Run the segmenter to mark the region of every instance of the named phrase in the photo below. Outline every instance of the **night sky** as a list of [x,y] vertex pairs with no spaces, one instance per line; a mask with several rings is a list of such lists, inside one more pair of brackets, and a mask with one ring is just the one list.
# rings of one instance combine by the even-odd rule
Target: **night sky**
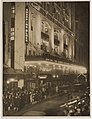
[[90,33],[89,35],[90,31],[89,33],[90,21],[90,10],[89,12],[90,6],[90,2],[76,2],[75,7],[76,5],[75,9],[76,7],[76,15],[78,18],[79,23],[78,21],[79,25],[79,38],[80,42],[84,45],[82,46],[84,51],[85,64],[88,68],[89,54],[89,37]]

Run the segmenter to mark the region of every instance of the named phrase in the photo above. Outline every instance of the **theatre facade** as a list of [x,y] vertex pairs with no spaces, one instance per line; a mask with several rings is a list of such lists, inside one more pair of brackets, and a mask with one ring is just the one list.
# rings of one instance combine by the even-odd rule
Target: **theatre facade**
[[[75,16],[75,5],[69,2],[25,2],[27,3],[21,2],[15,2],[10,3],[3,3],[3,40],[4,46],[3,44],[4,52],[4,65],[7,65],[7,67],[8,68],[4,67],[4,79],[5,85],[9,84],[13,82],[12,86],[13,88],[16,82],[16,87],[18,86],[21,88],[26,87],[27,89],[34,88],[38,87],[42,85],[46,86],[57,85],[63,86],[72,83],[76,83],[83,84],[87,82],[85,74],[87,73],[87,68],[83,65],[83,61],[79,63],[78,59],[80,58],[77,51],[76,50],[76,29],[75,25],[76,21]],[[84,79],[85,80],[80,80],[79,81],[78,76],[83,75]],[[78,48],[80,46],[77,46],[77,50]],[[7,72],[6,69],[8,70]],[[8,79],[7,77],[8,74]]]

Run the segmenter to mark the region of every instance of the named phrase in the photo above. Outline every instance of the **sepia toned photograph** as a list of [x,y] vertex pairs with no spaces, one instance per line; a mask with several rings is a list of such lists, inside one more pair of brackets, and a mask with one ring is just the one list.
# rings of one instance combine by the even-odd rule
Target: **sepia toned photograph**
[[2,19],[3,23],[2,27],[3,33],[3,82],[2,86],[3,90],[3,97],[2,101],[3,109],[3,116],[48,116],[90,116],[90,62],[89,64],[90,58],[89,56],[90,52],[90,1],[45,1],[34,2],[28,1],[30,2],[3,2],[3,15]]

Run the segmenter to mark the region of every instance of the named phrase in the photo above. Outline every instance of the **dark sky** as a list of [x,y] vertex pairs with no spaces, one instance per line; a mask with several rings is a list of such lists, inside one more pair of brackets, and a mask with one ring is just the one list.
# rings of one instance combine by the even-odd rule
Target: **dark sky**
[[90,12],[89,10],[90,8],[90,2],[76,2],[75,6],[76,4],[76,16],[78,17],[79,23],[79,39],[83,44],[84,56],[85,60],[85,64],[87,67],[88,63],[89,57],[88,59],[89,53],[89,35],[90,31],[89,33],[90,21],[89,22],[90,18],[90,14],[89,16]]

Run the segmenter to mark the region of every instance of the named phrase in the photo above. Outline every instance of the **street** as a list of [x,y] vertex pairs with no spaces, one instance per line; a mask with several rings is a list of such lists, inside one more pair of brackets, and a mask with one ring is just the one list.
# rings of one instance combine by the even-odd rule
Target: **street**
[[[65,95],[63,97],[59,96],[49,100],[43,102],[34,106],[28,110],[27,112],[25,112],[23,115],[28,116],[30,115],[31,116],[31,115],[34,115],[35,116],[35,113],[37,113],[38,114],[37,112],[35,112],[35,111],[38,111],[39,112],[39,115],[41,112],[44,112],[45,115],[56,115],[57,109],[59,107],[60,104],[64,103],[65,101],[67,101],[67,96]],[[34,111],[34,112],[33,112]]]

